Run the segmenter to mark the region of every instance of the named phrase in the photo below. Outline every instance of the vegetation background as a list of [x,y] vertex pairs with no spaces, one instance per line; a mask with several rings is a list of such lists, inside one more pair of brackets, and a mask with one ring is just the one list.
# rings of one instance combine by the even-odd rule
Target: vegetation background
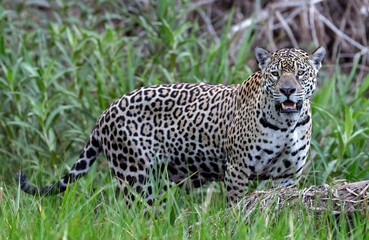
[[245,219],[239,211],[226,209],[221,185],[214,183],[187,194],[175,187],[168,192],[166,208],[155,217],[142,215],[143,205],[127,210],[121,196],[115,192],[115,181],[110,174],[107,163],[101,156],[88,175],[63,195],[46,198],[30,196],[20,192],[15,181],[15,173],[21,169],[27,173],[32,183],[42,185],[54,182],[67,172],[77,158],[98,116],[112,101],[127,92],[142,86],[165,83],[186,82],[209,82],[229,84],[239,83],[257,69],[252,52],[256,44],[272,51],[284,47],[299,47],[311,52],[319,45],[327,47],[328,55],[320,74],[313,105],[313,137],[309,160],[299,187],[369,179],[369,103],[368,99],[369,75],[369,0],[312,0],[302,1],[196,0],[192,1],[150,0],[115,1],[110,0],[2,1],[0,3],[0,231],[0,239],[182,239],[245,239],[302,239],[369,239],[369,213],[365,216],[341,214],[337,219],[328,212],[320,218],[309,212],[299,214],[288,208],[271,217],[270,213],[275,211],[257,212]]

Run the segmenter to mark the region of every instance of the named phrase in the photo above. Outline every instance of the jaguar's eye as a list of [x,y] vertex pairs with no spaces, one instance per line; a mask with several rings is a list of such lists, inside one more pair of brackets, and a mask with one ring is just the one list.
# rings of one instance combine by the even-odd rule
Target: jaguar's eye
[[298,70],[297,75],[301,76],[306,72],[304,71],[299,71]]
[[280,76],[278,75],[280,74],[276,71],[270,73],[272,74],[272,75],[276,77]]

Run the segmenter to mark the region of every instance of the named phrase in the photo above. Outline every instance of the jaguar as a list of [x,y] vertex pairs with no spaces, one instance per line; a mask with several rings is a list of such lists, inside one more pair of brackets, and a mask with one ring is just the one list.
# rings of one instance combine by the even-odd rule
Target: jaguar
[[161,195],[171,187],[185,182],[185,187],[189,189],[198,187],[210,181],[224,181],[227,199],[231,203],[236,203],[247,193],[250,180],[267,180],[272,182],[273,186],[285,186],[294,184],[301,174],[309,151],[312,126],[310,99],[316,87],[317,75],[326,53],[325,47],[319,47],[311,54],[297,48],[286,48],[272,52],[257,46],[254,52],[256,60],[261,71],[254,73],[240,84],[230,85],[206,83],[177,83],[142,87],[126,94],[112,103],[99,117],[85,146],[78,159],[67,174],[57,182],[48,186],[36,187],[28,183],[25,173],[17,172],[17,180],[20,187],[24,192],[31,194],[50,195],[64,192],[69,184],[74,183],[77,179],[86,174],[100,152],[104,154],[109,163],[111,171],[118,181],[118,188],[130,199],[134,198],[133,193],[140,194],[147,203],[152,204],[154,199],[152,179],[167,177]]

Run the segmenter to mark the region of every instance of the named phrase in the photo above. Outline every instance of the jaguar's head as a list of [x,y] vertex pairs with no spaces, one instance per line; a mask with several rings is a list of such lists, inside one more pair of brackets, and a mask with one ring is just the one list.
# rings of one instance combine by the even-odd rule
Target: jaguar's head
[[326,53],[325,47],[319,47],[310,55],[302,50],[293,48],[289,49],[281,49],[271,53],[263,48],[257,47],[255,50],[255,56],[263,76],[263,84],[267,94],[275,100],[275,106],[277,111],[288,114],[299,113],[305,100],[310,98],[314,91],[316,86],[316,77]]

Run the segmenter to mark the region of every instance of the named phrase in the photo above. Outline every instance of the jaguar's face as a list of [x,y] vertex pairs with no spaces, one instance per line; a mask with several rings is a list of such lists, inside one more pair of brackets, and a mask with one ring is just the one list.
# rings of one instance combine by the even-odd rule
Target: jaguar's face
[[305,100],[310,98],[314,91],[316,86],[316,78],[317,74],[325,55],[326,51],[323,47],[320,47],[310,55],[302,50],[293,48],[291,49],[282,49],[275,52],[271,53],[264,49],[257,47],[255,50],[255,56],[263,75],[263,80],[264,88],[269,96],[275,100],[275,106],[277,111],[288,114],[299,113]]

